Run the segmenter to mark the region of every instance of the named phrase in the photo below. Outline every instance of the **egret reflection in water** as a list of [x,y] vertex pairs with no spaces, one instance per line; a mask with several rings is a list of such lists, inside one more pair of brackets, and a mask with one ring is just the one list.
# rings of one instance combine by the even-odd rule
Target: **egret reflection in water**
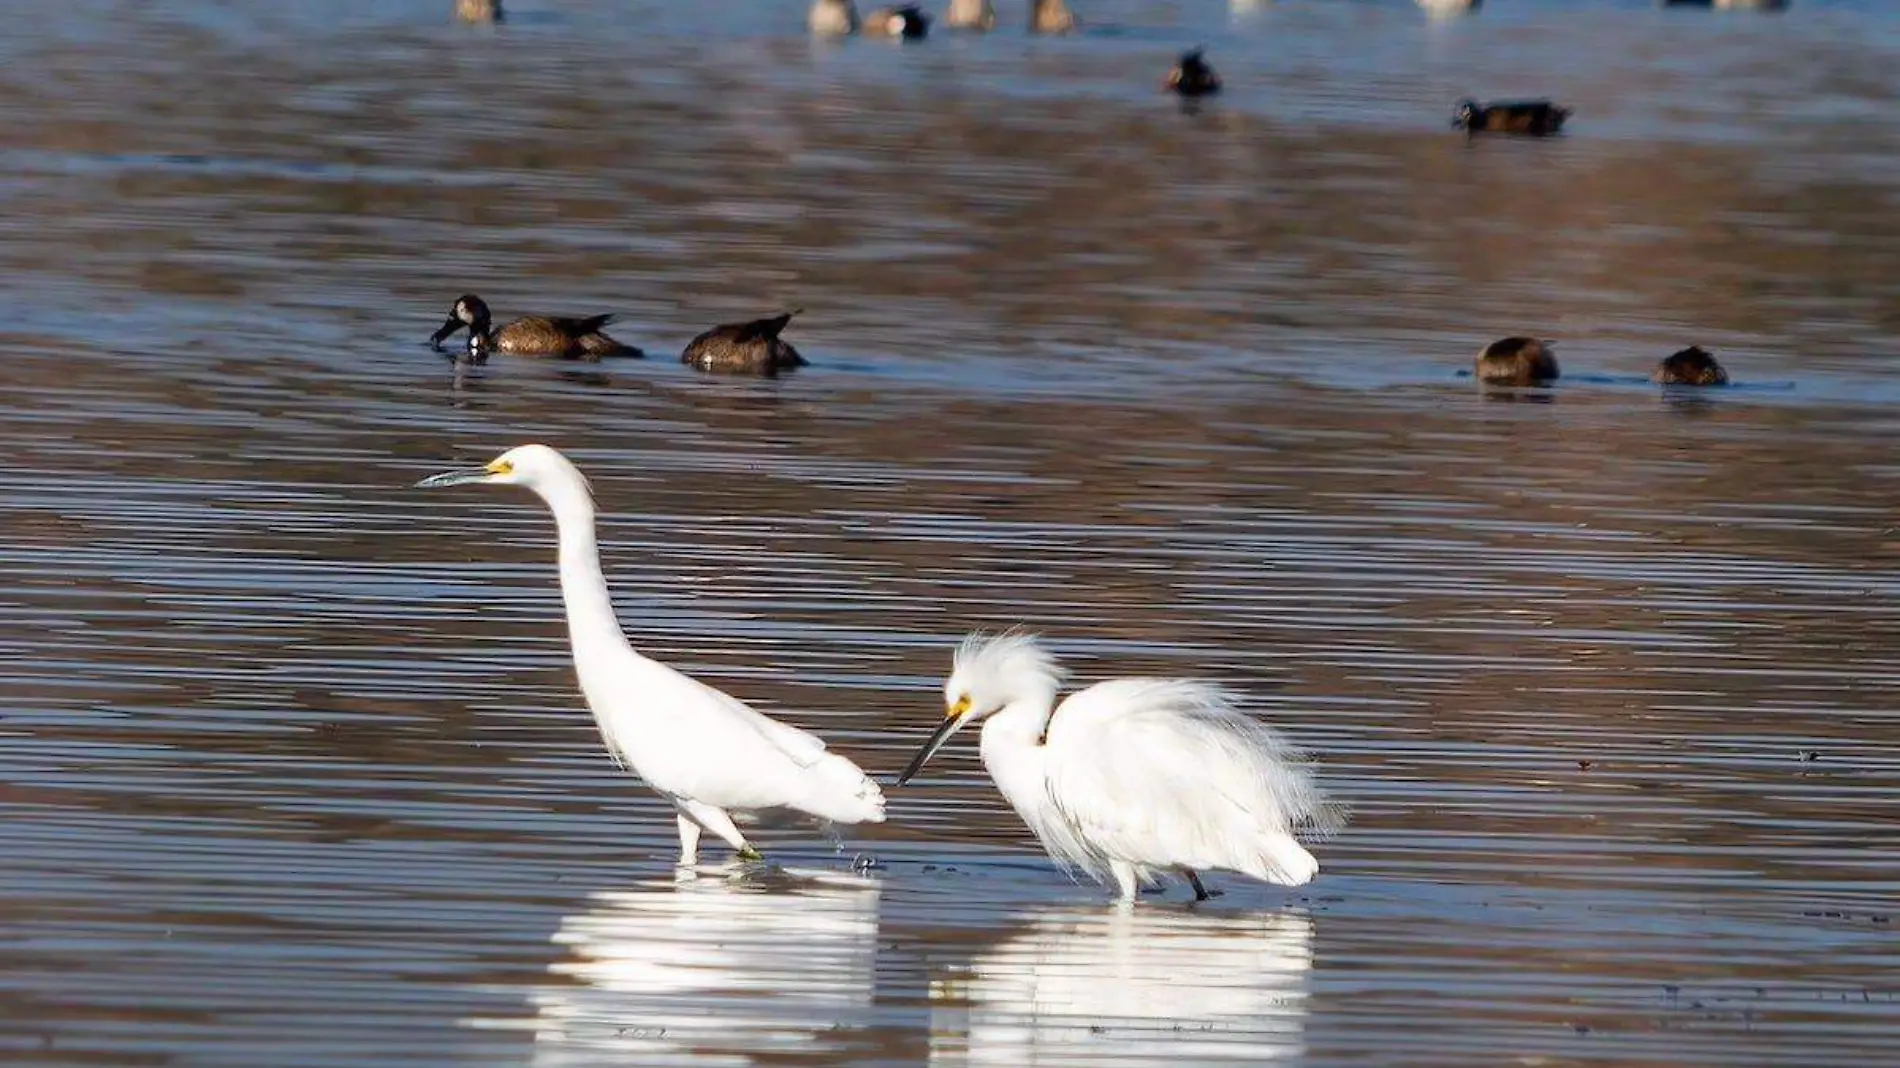
[[633,1065],[746,1065],[775,1057],[836,1055],[840,1037],[866,1025],[871,1009],[880,887],[876,881],[837,873],[809,874],[775,872],[766,877],[723,878],[682,870],[673,882],[591,894],[586,910],[564,918],[553,939],[567,954],[550,968],[557,983],[536,990],[536,1066]]
[[1283,912],[1212,915],[1161,908],[1132,910],[1116,907],[1093,911],[1050,912],[964,967],[932,979],[932,1064],[986,1066],[1098,1065],[1112,1063],[1254,1063],[1303,1055],[1313,927],[1304,913]]

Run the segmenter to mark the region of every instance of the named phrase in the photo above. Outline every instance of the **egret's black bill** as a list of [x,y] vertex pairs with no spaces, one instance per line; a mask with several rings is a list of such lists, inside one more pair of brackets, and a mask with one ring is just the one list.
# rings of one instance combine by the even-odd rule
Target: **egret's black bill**
[[431,336],[430,341],[432,347],[440,347],[440,343],[465,325],[455,315],[451,314],[443,325]]
[[904,786],[920,771],[923,766],[964,724],[965,717],[945,718],[936,730],[902,773],[896,779],[896,786]]
[[486,468],[470,468],[444,472],[430,476],[415,483],[413,488],[438,488],[485,481],[491,477],[492,472]]

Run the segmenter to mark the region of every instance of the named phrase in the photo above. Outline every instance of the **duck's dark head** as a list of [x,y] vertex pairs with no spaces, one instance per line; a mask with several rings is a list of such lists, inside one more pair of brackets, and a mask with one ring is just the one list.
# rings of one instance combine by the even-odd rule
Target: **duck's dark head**
[[470,352],[479,352],[486,344],[491,322],[490,312],[484,301],[474,294],[465,294],[456,300],[446,321],[430,338],[431,346],[439,349],[442,342],[457,331],[465,327],[470,331]]
[[1478,122],[1481,109],[1478,103],[1472,100],[1466,100],[1461,102],[1454,114],[1452,124],[1454,128],[1470,129]]
[[895,29],[896,35],[909,39],[917,39],[925,37],[928,31],[930,19],[918,6],[909,5],[898,8],[893,14],[893,20],[899,24]]
[[1198,46],[1185,52],[1163,82],[1163,87],[1189,99],[1218,92],[1221,87],[1220,79],[1204,58],[1204,48]]

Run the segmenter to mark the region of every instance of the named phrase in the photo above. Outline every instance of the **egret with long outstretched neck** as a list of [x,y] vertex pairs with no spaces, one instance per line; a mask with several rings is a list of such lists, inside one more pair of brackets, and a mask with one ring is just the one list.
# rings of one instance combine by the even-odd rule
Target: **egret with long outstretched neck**
[[1126,901],[1165,870],[1185,876],[1200,901],[1209,896],[1197,873],[1211,869],[1230,870],[1285,887],[1309,883],[1320,867],[1297,835],[1328,833],[1341,822],[1340,809],[1327,800],[1298,749],[1238,708],[1230,694],[1215,685],[1183,679],[1123,678],[1091,685],[1056,704],[1065,673],[1032,635],[1009,633],[999,636],[970,635],[959,648],[944,692],[948,714],[897,781],[902,786],[962,727],[981,721],[980,758],[1000,791],[1056,861],[1105,883],[1112,879]]
[[842,825],[884,820],[884,800],[878,787],[850,760],[829,752],[817,736],[764,716],[737,699],[634,651],[619,625],[601,569],[596,540],[595,506],[588,482],[564,455],[545,445],[524,445],[508,451],[482,468],[444,472],[416,484],[428,488],[474,483],[523,486],[538,495],[553,513],[558,531],[560,581],[578,681],[609,751],[675,806],[683,866],[695,864],[702,830],[723,839],[745,859],[760,858],[735,824],[735,819],[788,810]]

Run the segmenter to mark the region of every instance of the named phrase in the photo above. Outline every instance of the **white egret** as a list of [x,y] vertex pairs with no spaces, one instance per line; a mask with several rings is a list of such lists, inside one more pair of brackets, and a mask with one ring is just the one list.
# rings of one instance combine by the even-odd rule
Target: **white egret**
[[733,821],[770,813],[794,812],[841,824],[883,821],[885,803],[879,788],[850,760],[829,752],[818,737],[764,716],[738,700],[634,651],[617,622],[600,565],[595,535],[595,507],[588,482],[569,460],[551,447],[529,444],[510,450],[481,468],[444,472],[416,484],[428,488],[474,483],[517,485],[533,490],[553,512],[558,532],[560,582],[579,685],[611,754],[676,806],[682,865],[695,865],[701,832],[711,832],[734,848],[743,859],[760,859]]
[[1128,678],[1097,683],[1056,704],[1064,672],[1032,635],[1009,633],[999,636],[971,635],[959,646],[945,690],[947,716],[896,782],[903,786],[963,726],[981,721],[980,755],[993,781],[1057,863],[1106,883],[1112,878],[1125,901],[1167,869],[1184,875],[1200,901],[1208,896],[1197,872],[1209,869],[1231,870],[1282,886],[1304,885],[1320,867],[1295,834],[1329,832],[1340,823],[1339,811],[1318,787],[1302,754],[1275,731],[1238,710],[1231,695],[1215,685],[1182,679]]

